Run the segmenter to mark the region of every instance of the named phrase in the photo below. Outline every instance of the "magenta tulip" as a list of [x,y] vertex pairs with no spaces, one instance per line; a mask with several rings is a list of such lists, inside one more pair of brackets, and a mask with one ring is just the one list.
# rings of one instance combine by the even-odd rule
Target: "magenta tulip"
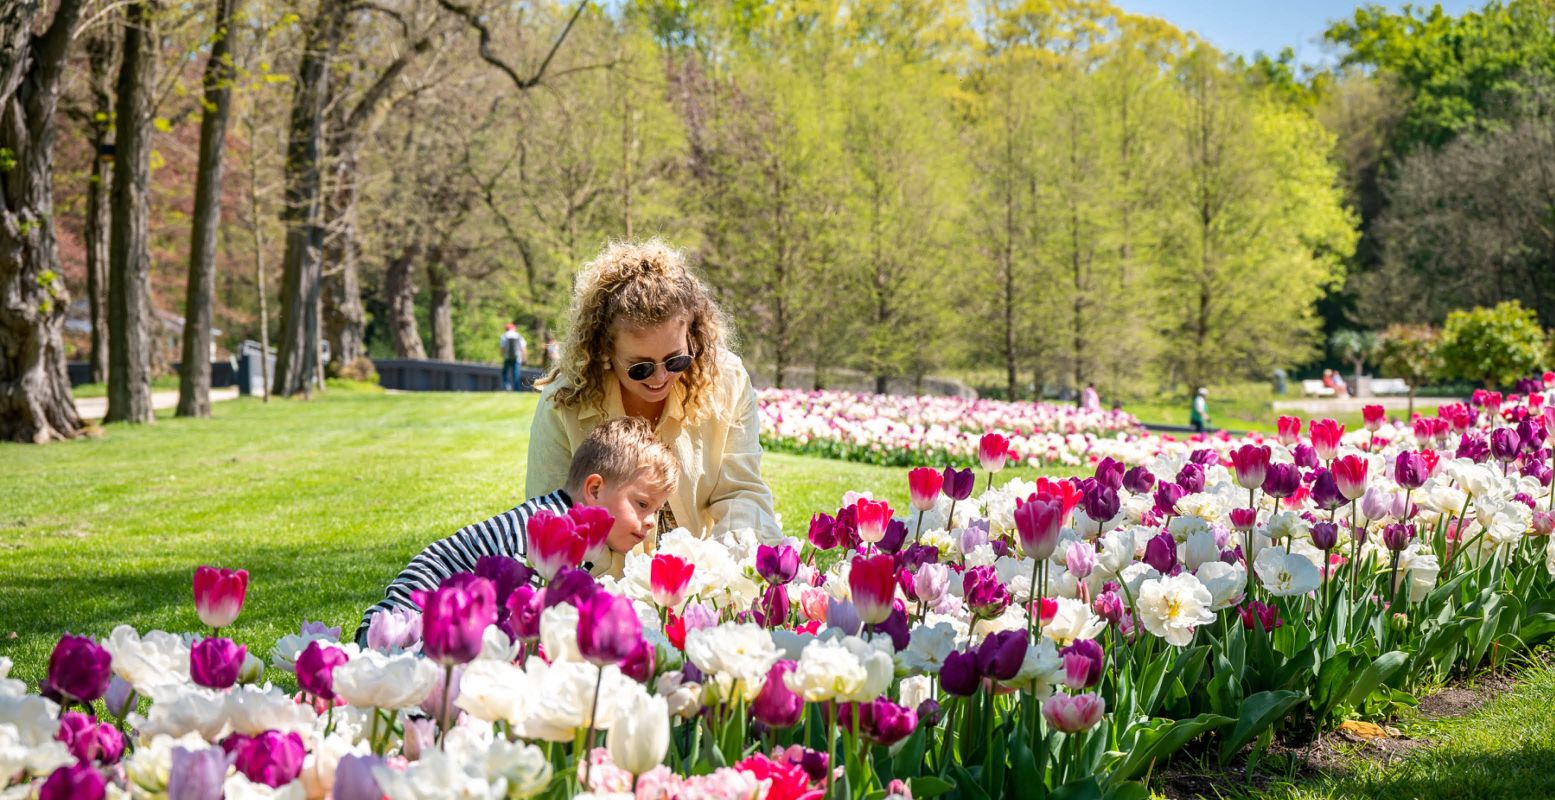
[[1365,428],[1374,433],[1379,430],[1386,418],[1386,412],[1383,406],[1374,404],[1364,406],[1362,410]]
[[852,594],[852,601],[862,622],[866,624],[878,624],[890,616],[896,588],[895,567],[894,557],[888,555],[880,555],[869,558],[854,558],[849,573],[849,584]]
[[582,562],[589,542],[578,531],[572,518],[540,509],[526,522],[527,556],[535,571],[548,582],[563,568],[576,567]]
[[798,572],[799,562],[799,553],[794,547],[783,545],[776,547],[759,544],[755,561],[757,572],[768,582],[775,585],[785,585],[792,581]]
[[422,617],[423,653],[429,658],[445,666],[466,663],[479,655],[485,629],[496,621],[495,588],[490,581],[465,572],[451,577],[427,597]]
[[44,782],[38,794],[39,800],[101,800],[106,795],[106,780],[91,764],[78,763],[72,765],[59,767]]
[[318,641],[313,641],[304,649],[295,661],[295,671],[298,684],[302,690],[324,700],[331,701],[335,699],[333,687],[333,673],[336,668],[348,662],[350,656],[340,648],[321,645]]
[[624,597],[601,591],[590,598],[578,610],[577,639],[580,652],[586,660],[598,666],[619,664],[633,654],[643,637],[641,623],[631,602]]
[[1014,517],[1021,548],[1027,557],[1042,560],[1050,558],[1057,544],[1063,516],[1063,507],[1061,501],[1045,501],[1035,496],[1023,502],[1017,500]]
[[1105,655],[1101,646],[1092,639],[1079,639],[1060,651],[1065,671],[1065,684],[1070,688],[1076,690],[1091,688],[1100,682],[1105,662]]
[[244,744],[237,754],[234,765],[238,771],[253,782],[276,788],[290,783],[300,775],[306,755],[306,749],[300,736],[295,732],[284,733],[270,729]]
[[94,716],[71,711],[61,715],[55,739],[65,744],[73,756],[83,763],[89,764],[95,762],[108,765],[116,763],[123,754],[125,740],[117,729],[105,723],[99,723]]
[[193,590],[197,614],[202,623],[213,629],[219,629],[230,626],[240,614],[248,589],[249,574],[245,569],[232,570],[201,566],[194,571]]
[[787,728],[797,724],[803,713],[804,701],[802,697],[788,688],[783,677],[796,668],[796,662],[785,659],[776,662],[769,670],[762,688],[751,705],[752,715],[771,728]]
[[1298,440],[1303,421],[1298,417],[1290,416],[1280,416],[1276,423],[1278,440],[1287,447],[1294,445]]
[[89,637],[66,634],[59,640],[50,656],[47,675],[48,684],[55,692],[67,701],[89,703],[103,696],[111,680],[111,654]]
[[606,540],[615,522],[610,513],[601,507],[576,505],[568,510],[567,515],[574,524],[576,533],[584,540],[584,560],[599,562],[605,560],[608,556]]
[[1246,444],[1230,453],[1236,481],[1243,489],[1256,489],[1261,487],[1264,482],[1267,470],[1270,465],[1271,449],[1267,446]]
[[224,638],[205,638],[194,643],[190,651],[190,674],[194,683],[211,689],[224,690],[235,684],[247,655],[247,648]]

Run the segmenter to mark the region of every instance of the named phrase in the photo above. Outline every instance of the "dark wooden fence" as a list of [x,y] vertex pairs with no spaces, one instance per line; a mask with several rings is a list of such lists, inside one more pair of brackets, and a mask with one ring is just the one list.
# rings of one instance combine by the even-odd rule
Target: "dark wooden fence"
[[[408,391],[501,391],[501,368],[499,364],[426,360],[413,360],[385,359],[372,362],[379,375],[379,382],[385,388]],[[543,375],[538,368],[525,367],[520,370],[519,387],[520,391],[534,391],[533,382]]]

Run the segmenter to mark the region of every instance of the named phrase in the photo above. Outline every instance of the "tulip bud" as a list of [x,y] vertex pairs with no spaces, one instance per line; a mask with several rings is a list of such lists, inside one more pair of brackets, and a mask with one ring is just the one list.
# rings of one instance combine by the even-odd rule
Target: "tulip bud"
[[193,581],[194,597],[197,613],[202,623],[214,629],[218,629],[230,626],[240,614],[245,599],[249,576],[246,570],[229,570],[202,566],[196,569]]
[[65,699],[76,702],[90,703],[105,695],[111,678],[111,656],[108,651],[88,637],[65,634],[57,643],[49,659],[47,677],[50,687]]

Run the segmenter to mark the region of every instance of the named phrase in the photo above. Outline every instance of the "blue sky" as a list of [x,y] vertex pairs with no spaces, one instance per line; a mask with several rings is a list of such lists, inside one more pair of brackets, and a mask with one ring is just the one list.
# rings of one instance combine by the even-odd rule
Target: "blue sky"
[[[1130,12],[1163,18],[1179,28],[1193,31],[1222,50],[1234,52],[1250,57],[1254,51],[1261,50],[1273,55],[1286,45],[1295,51],[1298,64],[1327,64],[1334,57],[1320,41],[1322,32],[1331,20],[1349,17],[1360,2],[1339,0],[1114,0],[1116,5]],[[1483,0],[1443,0],[1440,4],[1448,14],[1456,15],[1483,6]],[[1380,4],[1392,9],[1400,9],[1405,3],[1387,2]],[[1416,6],[1428,7],[1433,4],[1415,2]]]

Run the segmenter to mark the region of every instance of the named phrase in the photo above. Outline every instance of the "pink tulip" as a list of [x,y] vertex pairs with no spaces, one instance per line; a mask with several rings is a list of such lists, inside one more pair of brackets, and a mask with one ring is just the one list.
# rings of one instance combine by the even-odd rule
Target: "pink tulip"
[[863,541],[871,544],[878,543],[884,538],[886,527],[892,518],[892,510],[887,500],[876,501],[860,498],[854,506],[859,535]]
[[197,614],[202,623],[214,629],[218,629],[230,626],[240,614],[245,599],[249,576],[246,570],[231,570],[202,566],[196,569],[193,581],[194,596]]
[[1362,408],[1364,425],[1368,431],[1374,432],[1378,431],[1386,418],[1386,412],[1383,406],[1379,405],[1367,405]]
[[1278,440],[1287,447],[1294,445],[1298,440],[1302,424],[1301,418],[1292,416],[1280,416],[1277,421],[1277,430]]
[[861,620],[867,624],[877,624],[886,620],[892,614],[896,585],[894,558],[889,555],[880,555],[870,558],[854,558],[849,574],[849,583],[852,594],[852,601]]
[[982,436],[979,443],[979,460],[984,470],[991,473],[998,472],[1004,468],[1009,452],[1009,442],[1004,436],[990,431]]
[[1056,547],[1063,517],[1062,502],[1039,499],[1035,496],[1023,502],[1017,500],[1014,518],[1022,550],[1027,557],[1042,560],[1049,558]]
[[1056,694],[1044,701],[1041,712],[1051,727],[1066,733],[1078,733],[1094,727],[1101,719],[1105,712],[1105,701],[1094,693],[1075,695]]
[[829,596],[825,590],[817,588],[806,588],[801,592],[800,609],[806,619],[814,621],[825,622],[827,618]]
[[1335,457],[1344,433],[1344,426],[1332,419],[1314,420],[1309,427],[1309,431],[1312,441],[1312,445],[1322,460],[1330,461]]
[[695,565],[677,556],[665,553],[654,555],[650,568],[651,593],[655,603],[663,608],[672,609],[678,607],[686,596],[690,580],[695,571]]
[[606,541],[615,521],[608,511],[599,507],[577,505],[568,510],[567,515],[574,524],[576,533],[584,540],[584,551],[583,560],[602,562],[607,558],[607,546]]
[[237,753],[234,762],[237,771],[253,782],[276,788],[289,784],[301,774],[306,754],[304,743],[297,732],[282,733],[271,729],[246,742]]
[[527,543],[527,556],[535,570],[544,580],[549,581],[564,568],[577,567],[582,561],[589,543],[577,530],[576,525],[571,518],[542,510],[530,517],[526,525]]
[[333,687],[333,673],[336,668],[348,662],[349,656],[344,650],[335,647],[323,646],[317,641],[313,641],[304,649],[295,661],[295,673],[299,687],[304,691],[325,700],[332,700],[336,697]]
[[1352,501],[1359,499],[1365,493],[1369,461],[1361,456],[1351,454],[1333,461],[1331,470],[1341,495]]
[[1233,463],[1236,482],[1245,489],[1256,489],[1263,485],[1270,462],[1271,452],[1269,447],[1246,444],[1231,452],[1230,456]]
[[937,470],[927,467],[918,467],[908,472],[909,486],[912,506],[919,511],[933,510],[943,485],[943,475]]
[[465,572],[451,577],[427,597],[422,617],[423,653],[429,658],[445,666],[466,663],[474,659],[480,652],[485,629],[496,621],[495,587],[490,581]]

